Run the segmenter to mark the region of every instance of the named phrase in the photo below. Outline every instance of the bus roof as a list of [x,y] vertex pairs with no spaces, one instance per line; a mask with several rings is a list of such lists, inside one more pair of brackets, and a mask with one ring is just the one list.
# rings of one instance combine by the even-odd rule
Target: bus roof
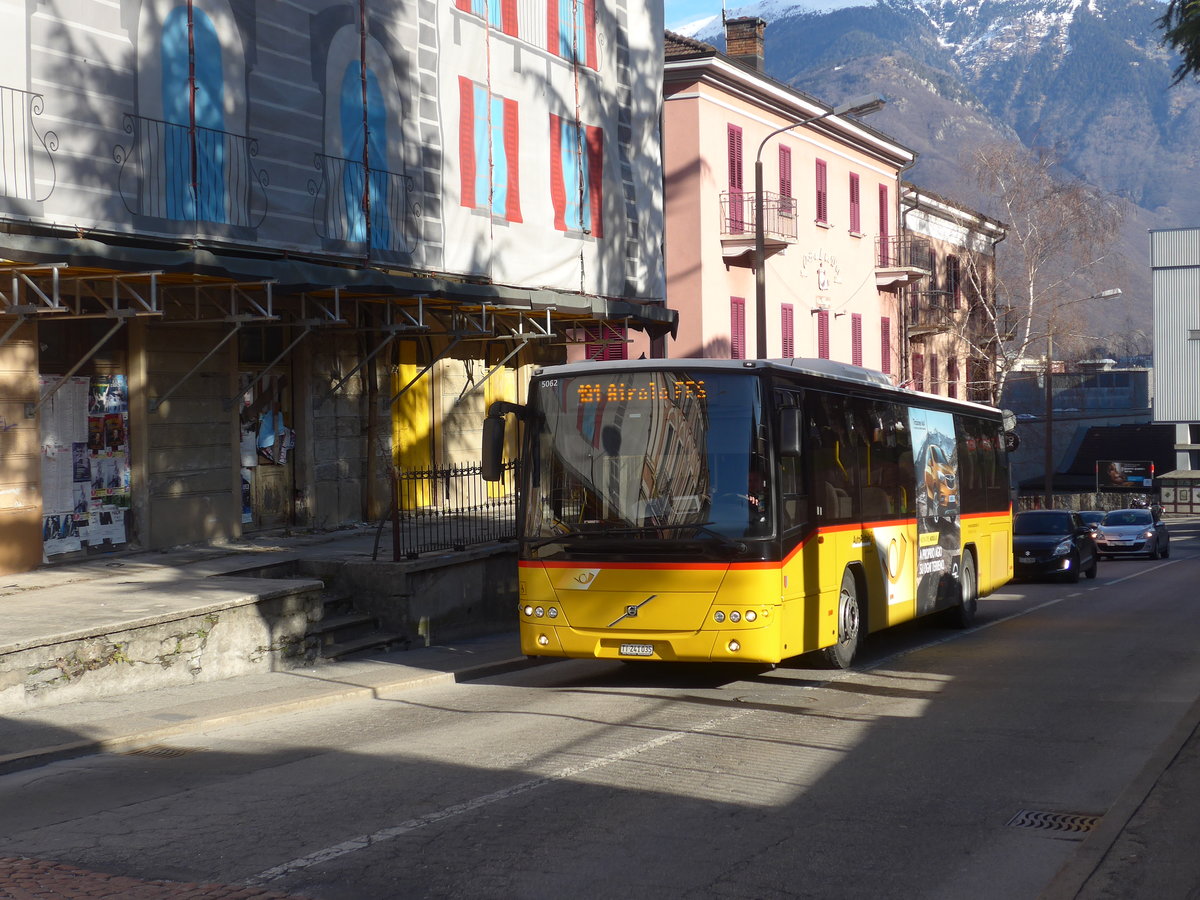
[[590,361],[540,367],[534,370],[534,377],[562,377],[609,371],[670,371],[674,370],[749,371],[780,370],[818,378],[833,379],[849,387],[863,387],[896,395],[897,401],[909,404],[938,402],[995,415],[1002,414],[997,408],[983,404],[915,391],[895,386],[888,375],[878,371],[828,359],[816,358],[747,359],[672,358],[656,359]]

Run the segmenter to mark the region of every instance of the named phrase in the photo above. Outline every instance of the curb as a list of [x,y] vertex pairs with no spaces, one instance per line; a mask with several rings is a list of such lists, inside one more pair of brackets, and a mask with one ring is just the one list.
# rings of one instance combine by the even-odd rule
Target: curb
[[0,775],[36,768],[48,763],[106,752],[123,752],[148,746],[164,739],[211,728],[220,727],[362,699],[375,699],[387,694],[423,687],[445,685],[471,681],[522,670],[557,660],[521,656],[479,664],[454,671],[414,674],[373,685],[318,689],[310,695],[287,700],[240,706],[225,713],[199,714],[178,723],[137,729],[122,735],[104,738],[84,739],[8,754],[0,754]]
[[1176,760],[1188,742],[1197,737],[1200,726],[1200,699],[1197,699],[1150,758],[1141,771],[1125,788],[1102,818],[1098,826],[1088,836],[1041,893],[1038,900],[1073,900],[1080,895],[1090,879],[1100,871],[1110,851],[1130,822],[1146,801],[1162,776]]

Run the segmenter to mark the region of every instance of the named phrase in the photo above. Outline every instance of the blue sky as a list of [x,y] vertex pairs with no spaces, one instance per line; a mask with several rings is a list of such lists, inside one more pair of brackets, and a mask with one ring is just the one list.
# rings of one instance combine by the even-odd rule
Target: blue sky
[[675,30],[699,19],[710,16],[719,16],[722,8],[721,0],[664,0],[666,29]]

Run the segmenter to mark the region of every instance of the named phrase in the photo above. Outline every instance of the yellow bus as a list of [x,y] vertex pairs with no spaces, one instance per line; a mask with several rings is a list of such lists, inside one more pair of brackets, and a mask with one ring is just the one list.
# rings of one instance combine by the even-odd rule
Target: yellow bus
[[831,667],[849,667],[867,633],[936,612],[963,628],[973,620],[978,600],[1012,578],[1012,515],[1005,425],[1013,418],[991,407],[895,388],[883,374],[827,360],[677,360],[584,362],[536,369],[524,404],[494,402],[484,423],[484,478],[499,477],[506,416],[513,413],[522,430],[519,518],[519,630],[526,655],[636,660],[773,663],[814,651]]

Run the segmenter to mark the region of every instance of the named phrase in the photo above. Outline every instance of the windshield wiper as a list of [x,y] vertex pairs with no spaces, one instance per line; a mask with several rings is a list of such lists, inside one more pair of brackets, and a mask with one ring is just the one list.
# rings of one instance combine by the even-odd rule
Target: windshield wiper
[[606,529],[604,533],[609,534],[656,534],[662,531],[673,531],[683,529],[694,529],[714,538],[724,547],[733,550],[740,555],[748,551],[748,547],[744,542],[736,540],[709,527],[713,522],[705,523],[689,523],[667,524],[652,526],[639,526],[611,529]]

